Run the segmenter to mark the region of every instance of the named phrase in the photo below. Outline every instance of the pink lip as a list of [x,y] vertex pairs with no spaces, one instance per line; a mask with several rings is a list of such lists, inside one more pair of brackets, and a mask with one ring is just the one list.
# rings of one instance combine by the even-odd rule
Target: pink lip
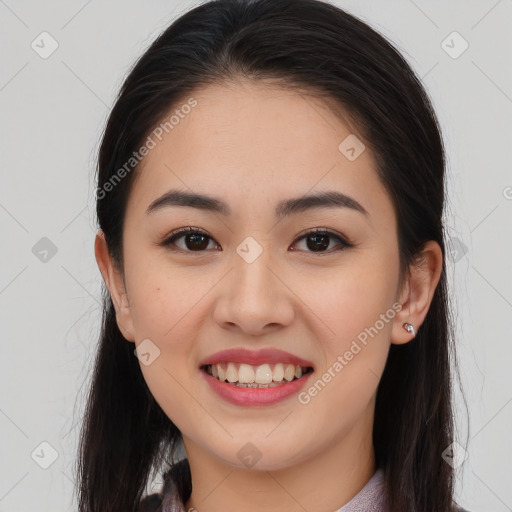
[[288,363],[305,367],[313,367],[312,363],[287,352],[276,349],[269,348],[256,351],[245,349],[230,349],[221,351],[209,356],[200,362],[199,366],[210,365],[220,363],[234,362],[243,363],[254,365],[260,365],[266,363]]
[[300,378],[284,384],[275,387],[263,388],[243,388],[235,386],[226,382],[222,382],[201,369],[202,373],[213,391],[222,398],[231,403],[237,405],[255,406],[260,405],[271,405],[297,393],[306,383],[313,372],[309,372]]

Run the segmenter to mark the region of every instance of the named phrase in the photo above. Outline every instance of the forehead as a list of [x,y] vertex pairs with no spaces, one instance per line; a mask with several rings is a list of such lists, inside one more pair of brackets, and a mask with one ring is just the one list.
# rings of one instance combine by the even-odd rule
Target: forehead
[[[364,149],[355,160],[347,158],[345,141],[363,143],[363,138],[346,116],[340,117],[341,107],[335,111],[332,106],[315,97],[262,82],[239,82],[226,84],[210,85],[191,94],[195,104],[194,108],[181,110],[178,102],[163,118],[163,123],[177,110],[181,115],[173,117],[176,123],[151,135],[155,143],[137,171],[138,176],[131,194],[131,207],[143,211],[157,197],[169,189],[180,189],[222,197],[237,210],[252,201],[271,207],[281,199],[319,191],[336,189],[357,199],[369,211],[384,213],[390,206],[389,198],[375,171],[375,162],[366,140]],[[355,147],[359,153],[364,146]],[[190,103],[186,97],[182,105]]]

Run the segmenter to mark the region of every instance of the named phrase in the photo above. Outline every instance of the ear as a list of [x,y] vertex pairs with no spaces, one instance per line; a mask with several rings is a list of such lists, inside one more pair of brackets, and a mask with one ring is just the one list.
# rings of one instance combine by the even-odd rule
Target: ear
[[391,343],[399,345],[411,341],[414,337],[413,333],[408,332],[403,326],[404,322],[412,325],[417,333],[427,314],[436,288],[441,275],[443,259],[442,251],[438,243],[431,240],[426,243],[417,259],[409,266],[409,276],[399,294],[398,300],[403,308],[396,314],[391,335]]
[[134,342],[132,315],[123,277],[120,271],[114,263],[109,252],[104,233],[100,230],[97,234],[95,240],[95,257],[104,281],[110,293],[114,306],[116,314],[116,320],[119,328],[124,337],[129,341]]

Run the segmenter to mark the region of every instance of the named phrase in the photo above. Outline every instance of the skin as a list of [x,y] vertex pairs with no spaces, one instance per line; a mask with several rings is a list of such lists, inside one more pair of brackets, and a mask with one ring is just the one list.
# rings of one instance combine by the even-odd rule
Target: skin
[[[146,156],[128,201],[124,230],[124,276],[113,265],[101,230],[96,237],[95,252],[99,267],[113,299],[119,327],[126,339],[138,345],[148,337],[161,352],[151,365],[140,368],[157,402],[182,433],[191,469],[193,492],[185,507],[207,512],[243,509],[247,511],[332,511],[344,505],[363,488],[376,470],[372,439],[375,397],[390,345],[410,342],[414,336],[402,327],[406,321],[419,328],[427,313],[441,273],[442,253],[435,241],[426,243],[421,264],[412,265],[404,287],[398,290],[399,260],[395,213],[390,198],[378,178],[368,141],[364,152],[354,161],[349,161],[337,148],[354,129],[317,99],[266,84],[242,82],[209,86],[193,94],[199,104]],[[231,405],[213,393],[200,373],[198,362],[217,351],[229,348],[280,348],[312,362],[315,369],[314,383],[343,354],[362,331],[374,323],[396,303],[402,307],[355,357],[307,404],[300,403],[295,395],[277,404],[256,407]],[[272,210],[280,200],[332,189],[353,197],[370,213],[368,217],[346,207],[311,210],[277,221]],[[169,207],[148,216],[144,213],[149,204],[171,188],[207,194],[226,201],[234,213],[229,217],[188,207]],[[176,241],[175,250],[157,244],[174,230],[191,225],[207,232],[211,239],[201,256],[184,237]],[[340,243],[332,237],[326,253],[314,252],[301,235],[317,227],[339,232],[355,246],[336,251]],[[250,265],[236,253],[236,247],[250,235],[264,250]],[[236,454],[250,441],[262,456],[254,467],[245,467]]]

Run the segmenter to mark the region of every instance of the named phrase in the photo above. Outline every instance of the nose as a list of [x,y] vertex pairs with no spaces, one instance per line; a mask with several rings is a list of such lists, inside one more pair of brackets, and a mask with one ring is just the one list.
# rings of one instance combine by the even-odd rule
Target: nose
[[214,308],[213,316],[216,323],[224,329],[237,330],[252,336],[259,336],[289,325],[293,322],[295,311],[293,301],[294,296],[289,287],[279,276],[280,272],[276,265],[266,255],[269,250],[265,250],[255,261],[249,262],[237,255],[234,258],[233,268],[222,282]]

